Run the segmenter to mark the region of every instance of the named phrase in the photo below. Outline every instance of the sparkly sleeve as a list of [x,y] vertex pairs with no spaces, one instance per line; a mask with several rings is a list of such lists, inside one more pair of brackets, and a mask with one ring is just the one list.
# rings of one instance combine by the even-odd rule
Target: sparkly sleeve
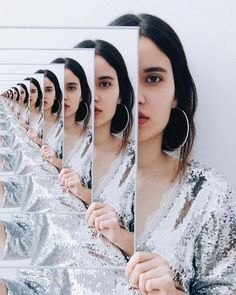
[[71,294],[70,280],[68,277],[67,271],[62,269],[58,270],[59,269],[37,269],[31,268],[33,269],[27,268],[29,269],[20,269],[18,273],[18,281],[8,280],[2,280],[5,284],[8,290],[8,295],[58,295]]
[[220,198],[214,203],[213,203],[208,216],[204,223],[200,233],[196,239],[194,253],[193,261],[195,269],[195,278],[190,290],[190,295],[231,295],[236,294],[236,210],[232,192],[229,191],[225,194],[219,195]]
[[33,230],[33,218],[29,215],[16,215],[11,222],[0,221],[5,227],[6,237],[6,241],[4,250],[1,258],[2,260],[15,259],[25,259],[30,257],[31,248],[32,244]]
[[32,289],[32,286],[28,285],[23,282],[10,280],[1,279],[4,283],[7,288],[8,293],[6,294],[11,295],[42,295],[46,293],[40,292],[42,293],[37,292],[34,287]]
[[5,208],[9,208],[20,207],[23,195],[23,188],[21,184],[21,183],[16,182],[12,181],[4,181],[3,183],[4,191],[3,202],[1,206],[1,207]]

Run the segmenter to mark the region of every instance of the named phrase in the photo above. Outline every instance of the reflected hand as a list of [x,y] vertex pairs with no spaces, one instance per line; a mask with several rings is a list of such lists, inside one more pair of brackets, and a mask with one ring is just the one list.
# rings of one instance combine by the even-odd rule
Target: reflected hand
[[162,295],[169,295],[186,294],[184,293],[180,293],[176,290],[174,282],[172,277],[172,273],[167,261],[164,258],[157,254],[145,252],[136,252],[129,261],[127,265],[125,274],[129,279],[130,283],[135,287],[140,289],[142,295],[149,295],[153,294]]
[[89,207],[86,213],[85,217],[88,222],[90,226],[94,227],[98,233],[100,233],[105,237],[111,242],[115,244],[116,244],[121,232],[121,227],[119,223],[119,219],[116,212],[109,204],[103,203],[93,202]]
[[83,187],[79,176],[74,170],[67,168],[63,168],[58,176],[59,178],[60,185],[64,186],[65,191],[71,191],[75,196],[79,196],[80,192]]
[[36,141],[38,137],[38,136],[35,130],[31,129],[28,130],[28,135],[30,139],[36,142]]

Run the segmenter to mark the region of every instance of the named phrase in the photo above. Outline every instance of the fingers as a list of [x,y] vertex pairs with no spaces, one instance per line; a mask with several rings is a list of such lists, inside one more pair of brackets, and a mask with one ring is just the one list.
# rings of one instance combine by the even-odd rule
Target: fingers
[[40,150],[41,156],[47,159],[48,158],[56,155],[55,151],[52,149],[53,148],[47,145],[43,145]]
[[[129,280],[132,284],[133,285],[137,287],[139,286],[139,282],[140,274],[146,273],[157,268],[158,268],[156,274],[163,274],[163,268],[160,267],[160,262],[158,256],[155,256],[155,257],[149,260],[139,263],[136,264],[129,278]],[[167,268],[168,270],[168,267]]]
[[142,293],[143,292],[150,292],[154,290],[160,290],[165,288],[168,286],[169,282],[167,279],[168,277],[171,278],[171,276],[169,276],[169,268],[167,267],[161,267],[159,268],[153,269],[144,273],[140,274],[138,280],[138,286]]
[[101,213],[101,215],[95,218],[94,223],[95,228],[98,232],[106,228],[113,227],[115,226],[115,223],[119,223],[117,221],[117,219],[114,213],[110,211],[110,212]]
[[101,216],[107,213],[107,209],[106,207],[103,207],[96,209],[92,211],[87,220],[90,226],[95,226],[97,225],[97,222],[96,225],[95,224],[96,218],[98,223],[99,220],[103,220],[102,219],[98,219],[99,217],[100,216]]
[[90,216],[93,212],[93,211],[101,208],[106,206],[106,204],[105,203],[93,202],[89,207],[86,213],[85,217],[87,221],[89,220]]
[[63,169],[64,171],[59,174],[59,181],[61,185],[66,185],[66,181],[68,183],[69,181],[77,179],[80,180],[79,175],[74,171],[70,169]]
[[119,226],[117,218],[113,217],[115,218],[112,218],[107,220],[103,220],[99,222],[99,226],[98,224],[100,230],[102,231],[107,228],[116,228],[114,227]]
[[145,252],[136,252],[131,258],[128,263],[126,269],[125,275],[128,277],[130,277],[130,276],[133,271],[135,267],[138,263],[142,263],[142,262],[150,260],[154,258],[156,254]]
[[131,258],[127,266],[126,270],[126,274],[129,278],[131,284],[139,289],[143,295],[154,294],[164,295],[165,294],[175,294],[176,291],[172,276],[172,273],[167,261],[164,258],[157,254],[144,252],[136,252]]
[[59,177],[59,182],[63,176],[68,173],[74,170],[67,168],[63,168],[59,174],[58,179]]

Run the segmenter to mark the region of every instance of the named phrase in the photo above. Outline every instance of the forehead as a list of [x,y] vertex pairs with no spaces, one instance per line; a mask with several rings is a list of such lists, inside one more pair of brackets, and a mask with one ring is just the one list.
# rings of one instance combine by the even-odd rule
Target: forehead
[[65,83],[66,81],[67,83],[70,82],[74,81],[75,82],[80,82],[79,78],[69,69],[65,69],[64,74]]
[[104,58],[100,56],[96,56],[95,59],[95,69],[96,77],[106,76],[110,76],[114,78],[118,76],[117,75],[115,70]]
[[157,46],[150,38],[142,36],[139,41],[139,61],[140,69],[142,70],[153,67],[162,67],[168,71],[172,71],[171,63],[169,59],[166,54],[161,51]]
[[51,81],[46,77],[44,77],[44,82],[45,86],[54,86],[53,82]]
[[31,82],[30,85],[31,88],[36,89],[38,88]]

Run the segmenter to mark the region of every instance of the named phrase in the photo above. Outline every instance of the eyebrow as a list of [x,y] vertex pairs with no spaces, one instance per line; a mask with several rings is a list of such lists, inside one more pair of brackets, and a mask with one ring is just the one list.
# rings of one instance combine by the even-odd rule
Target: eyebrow
[[114,80],[114,78],[110,76],[102,76],[97,79],[99,80]]
[[50,86],[47,86],[44,88],[48,89],[52,89],[54,87]]
[[167,71],[167,70],[161,67],[152,67],[144,69],[145,74],[146,73],[157,72],[162,72],[166,73]]
[[78,85],[78,83],[76,82],[67,82],[69,83],[65,83],[70,86]]

